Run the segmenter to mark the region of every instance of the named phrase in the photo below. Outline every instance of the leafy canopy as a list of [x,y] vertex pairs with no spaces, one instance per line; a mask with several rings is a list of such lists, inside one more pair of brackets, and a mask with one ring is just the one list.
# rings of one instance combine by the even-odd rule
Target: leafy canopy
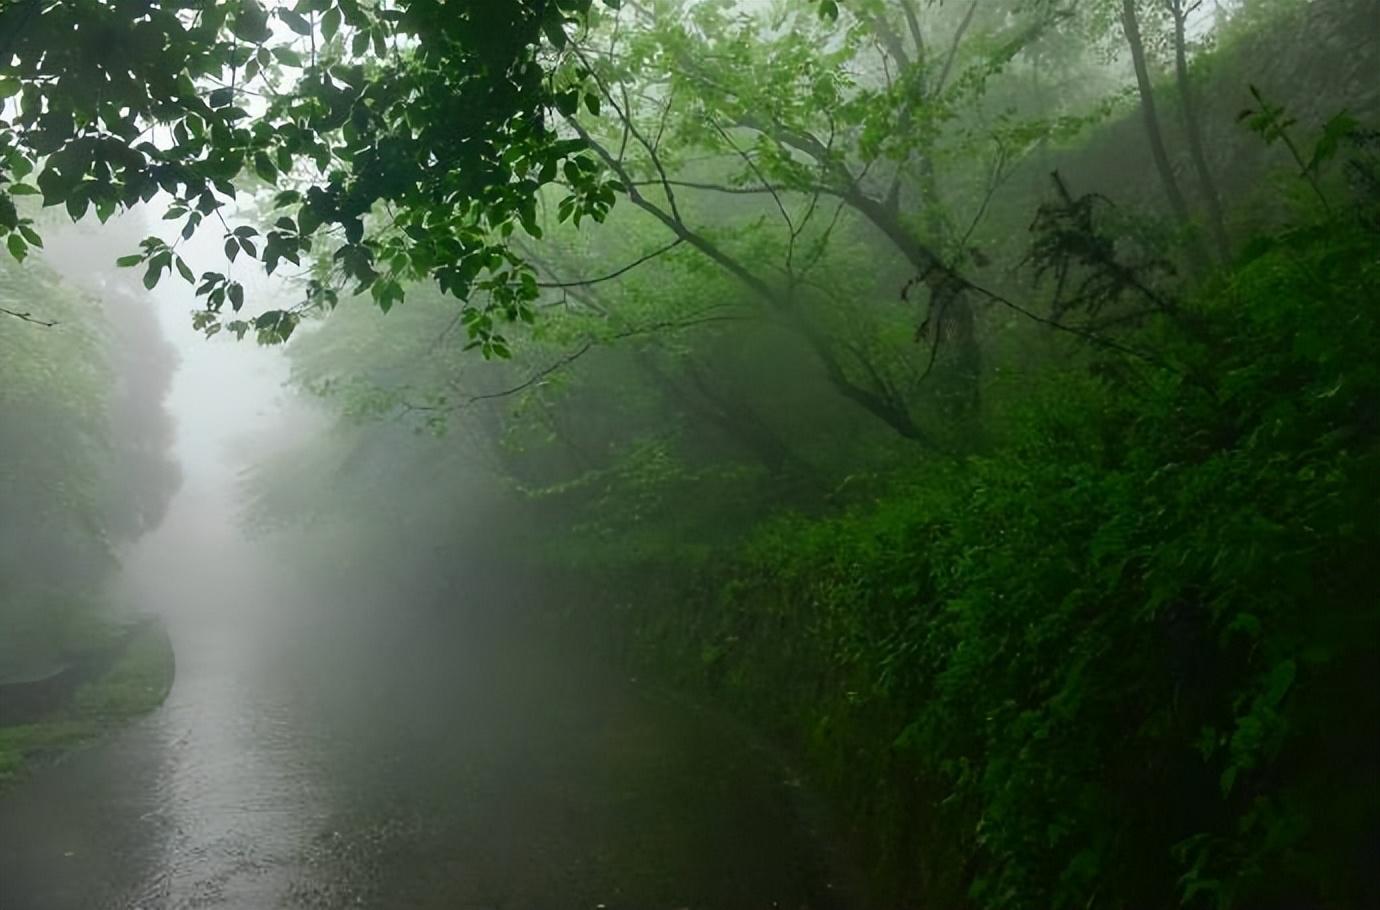
[[[121,264],[144,267],[147,287],[174,270],[207,300],[198,326],[215,332],[226,304],[235,313],[244,305],[244,290],[230,268],[197,276],[178,252],[178,245],[206,225],[223,230],[226,260],[254,259],[270,274],[285,260],[299,265],[310,252],[323,264],[304,305],[334,305],[337,286],[348,279],[386,310],[403,298],[403,282],[434,276],[444,291],[466,301],[465,319],[473,342],[493,354],[495,316],[528,319],[536,291],[529,272],[501,240],[518,225],[533,231],[536,192],[562,172],[583,212],[604,211],[613,200],[589,166],[578,166],[581,143],[561,138],[546,120],[549,110],[581,101],[554,81],[569,27],[588,13],[592,0],[298,0],[266,3],[259,0],[0,0],[0,233],[16,258],[42,241],[17,199],[30,194],[79,218],[91,210],[102,220],[164,192],[171,200],[166,217],[180,222],[180,239],[170,243],[152,236]],[[224,214],[241,190],[273,186],[273,227],[230,226]],[[298,321],[302,307],[227,323],[240,336],[254,328],[262,341],[286,340]]]

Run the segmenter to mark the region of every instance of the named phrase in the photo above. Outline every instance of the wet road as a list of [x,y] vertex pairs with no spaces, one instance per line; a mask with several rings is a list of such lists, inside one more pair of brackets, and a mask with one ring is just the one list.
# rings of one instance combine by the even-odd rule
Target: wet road
[[550,656],[489,640],[466,647],[428,621],[352,642],[287,632],[273,642],[234,640],[233,626],[202,619],[173,626],[180,674],[166,706],[111,738],[42,771],[0,801],[0,906],[7,910],[154,910],[158,908],[639,908],[813,908],[833,905],[819,853],[793,813],[791,789],[769,762],[708,721],[640,693],[637,686],[570,671]]

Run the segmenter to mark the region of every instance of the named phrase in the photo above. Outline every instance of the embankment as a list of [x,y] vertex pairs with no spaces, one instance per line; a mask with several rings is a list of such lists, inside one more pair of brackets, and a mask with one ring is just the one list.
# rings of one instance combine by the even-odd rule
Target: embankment
[[175,660],[170,640],[161,622],[149,619],[137,625],[104,648],[62,666],[40,679],[11,683],[1,690],[0,729],[0,790],[13,783],[34,766],[54,759],[161,705],[170,690],[175,676]]

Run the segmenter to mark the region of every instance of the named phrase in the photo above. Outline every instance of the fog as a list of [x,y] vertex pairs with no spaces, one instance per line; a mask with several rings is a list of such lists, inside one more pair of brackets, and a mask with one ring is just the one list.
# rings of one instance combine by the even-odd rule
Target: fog
[[765,910],[1380,907],[1370,856],[1380,833],[1376,590],[1380,187],[1380,22],[1371,0],[1119,0],[1082,4],[828,0],[606,3],[213,0],[191,15],[103,0],[0,3],[0,889],[0,910],[338,910]]
[[[294,438],[320,431],[320,418],[305,404],[290,400],[285,385],[289,371],[281,350],[239,343],[228,337],[208,339],[189,324],[186,294],[180,287],[155,290],[149,300],[162,331],[179,358],[164,405],[175,426],[170,450],[182,480],[159,527],[128,545],[120,555],[119,597],[154,612],[189,632],[204,626],[247,645],[273,639],[275,618],[301,608],[284,588],[290,576],[290,561],[274,556],[272,546],[251,540],[243,528],[242,474],[254,463]],[[284,294],[291,290],[269,285],[259,290]]]
[[[187,323],[185,294],[161,288],[144,301],[177,357],[163,406],[173,425],[168,453],[180,480],[157,526],[119,546],[107,593],[117,614],[155,616],[167,625],[176,657],[176,681],[162,708],[103,743],[39,775],[6,801],[0,838],[5,907],[298,906],[545,906],[571,898],[584,903],[692,900],[697,893],[740,902],[744,895],[829,890],[823,878],[797,881],[792,869],[817,849],[806,837],[778,837],[774,829],[791,812],[788,793],[767,760],[726,760],[715,745],[723,730],[643,694],[627,679],[563,657],[541,641],[500,636],[457,603],[494,596],[465,582],[464,555],[416,538],[392,556],[416,550],[402,570],[337,560],[309,529],[264,531],[247,519],[247,474],[253,466],[288,457],[330,428],[324,407],[287,389],[290,368],[282,350],[205,336]],[[54,263],[81,261],[95,254],[80,236],[53,242]],[[710,784],[725,790],[706,805],[686,806],[679,794]],[[424,534],[396,516],[379,515],[380,528]],[[720,839],[729,831],[754,849],[734,856]],[[258,294],[291,294],[285,284],[262,284]],[[633,877],[609,865],[630,862],[640,867]],[[587,839],[597,833],[605,842],[590,852]]]

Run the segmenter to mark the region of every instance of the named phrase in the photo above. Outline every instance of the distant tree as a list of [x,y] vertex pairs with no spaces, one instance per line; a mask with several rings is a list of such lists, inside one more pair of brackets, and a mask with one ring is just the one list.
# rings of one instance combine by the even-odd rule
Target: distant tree
[[1132,60],[1147,140],[1156,169],[1172,214],[1181,226],[1186,227],[1191,223],[1191,218],[1186,200],[1173,169],[1160,123],[1146,44],[1141,28],[1137,0],[1120,0],[1120,23]]
[[[115,545],[132,539],[158,522],[180,477],[167,455],[172,430],[162,403],[172,368],[171,352],[156,326],[145,299],[111,300],[126,295],[114,288],[100,299],[82,282],[68,280],[38,258],[23,264],[0,259],[0,310],[31,314],[30,319],[48,324],[46,328],[9,321],[0,336],[0,524],[0,675],[32,659],[45,660],[59,653],[78,618],[103,601],[97,594],[115,565]],[[101,272],[91,268],[82,278]]]
[[1095,42],[1121,46],[1130,57],[1147,146],[1171,216],[1189,240],[1184,250],[1192,270],[1201,273],[1210,266],[1210,258],[1200,240],[1194,240],[1195,211],[1175,169],[1173,152],[1166,137],[1159,110],[1162,96],[1156,96],[1156,56],[1167,52],[1173,55],[1173,89],[1177,97],[1183,129],[1183,143],[1195,176],[1210,249],[1223,262],[1231,255],[1220,198],[1204,145],[1201,119],[1189,72],[1188,20],[1199,4],[1185,0],[1108,0],[1076,8]]
[[1175,80],[1185,132],[1185,138],[1198,180],[1201,199],[1207,213],[1208,226],[1218,257],[1224,262],[1230,258],[1231,246],[1227,232],[1220,197],[1204,144],[1200,115],[1189,72],[1187,41],[1187,18],[1200,4],[1201,0],[1189,4],[1182,0],[1164,0],[1172,22]]

